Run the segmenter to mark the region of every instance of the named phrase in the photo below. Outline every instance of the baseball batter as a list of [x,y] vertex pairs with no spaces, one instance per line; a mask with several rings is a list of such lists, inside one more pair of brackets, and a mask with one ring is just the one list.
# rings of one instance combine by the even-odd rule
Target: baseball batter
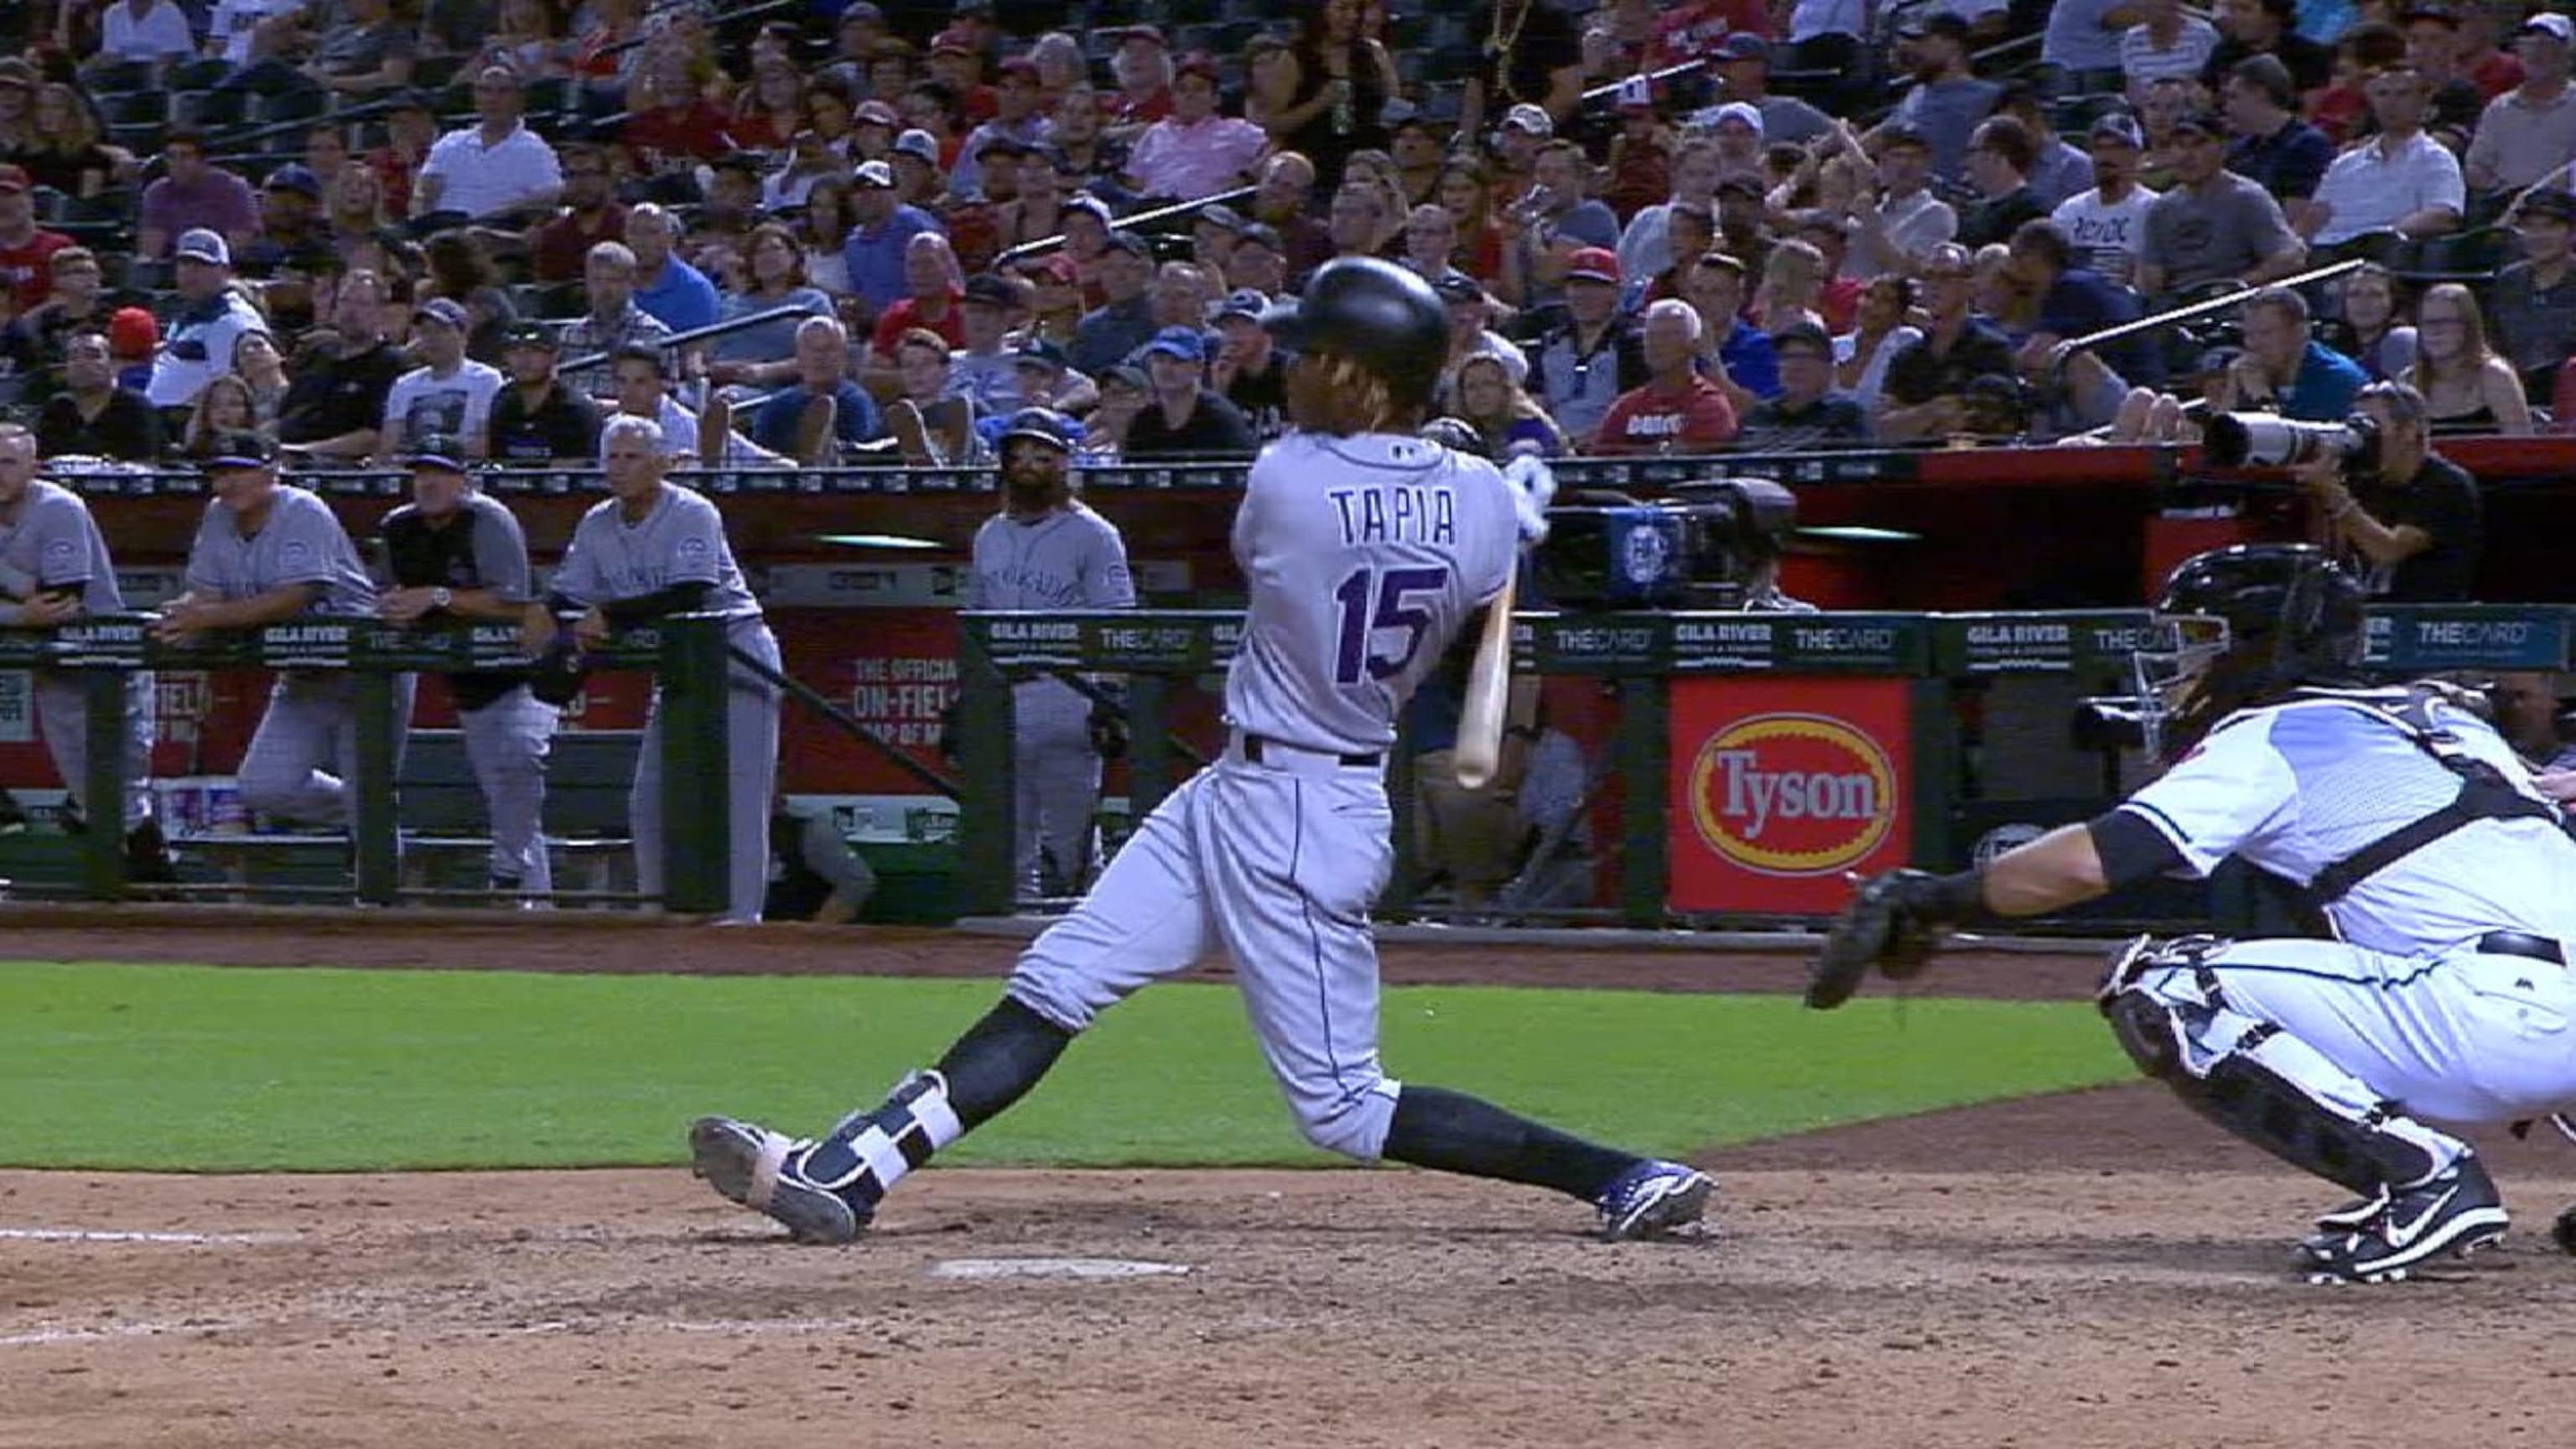
[[[407,626],[439,619],[520,621],[534,594],[524,532],[508,508],[475,488],[460,452],[443,450],[435,439],[407,459],[413,477],[413,502],[389,513],[381,529],[393,585],[378,605],[383,617]],[[544,894],[552,890],[549,855],[541,827],[547,764],[558,711],[533,696],[525,680],[508,674],[463,672],[446,675],[472,770],[484,798],[492,835],[489,884],[495,892]]]
[[[1121,538],[1115,526],[1071,495],[1069,466],[1078,431],[1068,418],[1047,408],[1027,408],[1012,414],[1002,435],[1004,511],[982,525],[974,539],[966,608],[1033,611],[1133,608],[1136,597]],[[1047,676],[1015,682],[1013,690],[1015,876],[1023,896],[1041,895],[1048,862],[1058,880],[1077,890],[1086,877],[1102,763],[1092,736],[1093,702],[1061,678]]]
[[[532,653],[543,654],[554,645],[559,615],[573,615],[573,635],[586,648],[604,642],[612,632],[680,613],[714,612],[727,617],[729,646],[777,671],[780,653],[730,549],[719,512],[705,496],[664,482],[668,461],[660,428],[650,419],[621,413],[603,431],[603,463],[611,498],[585,512],[545,598],[522,611],[523,640]],[[727,922],[760,921],[769,867],[768,827],[778,754],[780,697],[776,686],[735,666],[729,675],[727,717],[730,854]],[[657,689],[649,713],[628,806],[640,889],[650,897],[664,891],[661,749],[662,697]]]
[[1872,878],[1830,936],[1809,1001],[1837,1005],[1872,963],[1900,978],[1921,967],[1930,932],[1948,924],[2042,914],[2175,871],[2203,877],[2232,855],[2303,886],[2330,939],[2134,941],[2114,958],[2100,1000],[2113,1031],[2140,1067],[2225,1130],[2360,1195],[2298,1246],[2298,1270],[2313,1282],[2383,1282],[2501,1238],[2508,1220],[2495,1186],[2468,1144],[2431,1123],[2506,1123],[2576,1106],[2576,986],[2566,962],[2576,931],[2576,841],[2507,744],[2447,686],[2356,687],[2363,638],[2362,587],[2313,546],[2261,544],[2203,553],[2180,566],[2157,600],[2153,642],[2136,656],[2140,701],[2152,742],[2172,767],[2115,809],[1949,878],[1904,871]]
[[[0,628],[51,628],[84,616],[121,614],[125,605],[104,540],[84,501],[71,491],[37,477],[38,449],[33,433],[18,424],[0,424]],[[150,754],[154,738],[152,676],[139,672],[128,675],[125,700],[126,780],[121,827],[126,841],[129,879],[162,882],[173,878],[166,847],[151,809]],[[39,670],[32,683],[38,724],[70,798],[79,803],[87,784],[86,692],[82,677],[76,672]]]
[[[356,616],[374,612],[377,594],[351,540],[326,503],[308,490],[280,483],[272,448],[259,433],[218,434],[201,465],[215,494],[190,549],[183,594],[166,606],[152,632],[166,643],[183,643],[207,632],[258,628],[306,616]],[[309,825],[346,826],[350,819],[349,786],[356,769],[356,680],[344,670],[289,670],[278,674],[264,715],[238,768],[243,803],[255,812]],[[413,679],[408,675],[396,677],[392,747],[398,765],[411,711]]]
[[1301,300],[1283,303],[1263,320],[1297,356],[1287,387],[1298,432],[1266,448],[1251,474],[1232,539],[1251,593],[1245,632],[1226,684],[1227,749],[1148,816],[1081,905],[1024,953],[1001,1001],[930,1069],[909,1075],[879,1107],[854,1113],[819,1139],[795,1139],[749,1122],[710,1116],[690,1130],[695,1169],[723,1196],[768,1214],[805,1242],[847,1242],[859,1234],[888,1190],[942,1147],[1010,1106],[1038,1082],[1075,1036],[1124,996],[1222,947],[1233,963],[1259,1045],[1307,1140],[1337,1152],[1555,1188],[1596,1205],[1608,1238],[1649,1237],[1699,1219],[1714,1185],[1694,1169],[1594,1145],[1459,1093],[1389,1079],[1378,1060],[1378,972],[1367,914],[1391,867],[1391,818],[1380,770],[1405,698],[1507,581],[1519,538],[1511,490],[1491,465],[1416,438],[1446,350],[1445,308],[1418,276],[1374,259],[1344,259],[1317,270]]

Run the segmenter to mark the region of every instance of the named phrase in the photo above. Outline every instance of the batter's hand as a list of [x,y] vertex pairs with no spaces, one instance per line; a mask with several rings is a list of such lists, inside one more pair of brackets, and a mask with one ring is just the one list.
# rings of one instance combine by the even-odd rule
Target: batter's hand
[[1873,966],[1887,979],[1904,980],[1921,972],[1938,942],[1937,878],[1921,870],[1897,869],[1859,880],[1856,896],[1833,921],[1811,972],[1804,1000],[1809,1007],[1823,1011],[1837,1008],[1855,994]]

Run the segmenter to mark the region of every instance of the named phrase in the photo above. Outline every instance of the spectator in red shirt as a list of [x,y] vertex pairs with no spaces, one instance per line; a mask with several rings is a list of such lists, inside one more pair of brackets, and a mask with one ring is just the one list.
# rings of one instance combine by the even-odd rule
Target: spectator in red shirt
[[540,282],[557,283],[582,279],[590,248],[602,241],[623,241],[627,216],[626,208],[612,198],[607,150],[589,142],[568,143],[562,150],[563,210],[536,230],[532,244],[534,277]]
[[907,295],[888,306],[876,322],[861,379],[882,397],[900,395],[896,350],[905,333],[923,329],[941,336],[953,350],[966,346],[961,302],[963,287],[962,272],[946,237],[933,231],[914,235],[906,245],[903,262]]
[[413,181],[438,135],[437,119],[423,95],[408,90],[394,98],[386,117],[388,144],[370,153],[365,163],[379,181],[385,215],[396,218],[409,216]]
[[26,171],[16,164],[0,164],[0,285],[6,286],[16,300],[12,312],[23,312],[45,302],[52,292],[51,254],[73,244],[70,237],[38,227],[34,220],[34,204]]
[[983,82],[984,58],[969,34],[955,25],[934,37],[927,60],[930,77],[949,88],[969,126],[993,119],[999,112],[999,97],[994,87]]
[[143,190],[135,251],[146,259],[166,257],[174,240],[185,231],[204,227],[224,235],[229,245],[246,245],[256,235],[259,219],[256,200],[247,182],[237,175],[210,164],[203,135],[182,129],[166,136],[162,152],[165,174]]
[[1646,70],[1657,70],[1711,56],[1730,33],[1747,32],[1769,39],[1774,35],[1769,7],[1760,0],[1691,0],[1659,17],[1646,54]]
[[1699,315],[1687,302],[1668,299],[1647,307],[1641,341],[1649,376],[1648,383],[1615,399],[1595,436],[1592,451],[1604,454],[1706,450],[1732,442],[1739,428],[1736,413],[1724,390],[1698,373],[1694,367],[1701,330]]
[[699,92],[689,78],[686,60],[675,54],[661,57],[648,66],[628,88],[629,112],[619,134],[638,173],[650,176],[675,171],[693,171],[697,161],[714,162],[737,148],[730,133],[731,117]]
[[1110,126],[1137,131],[1172,114],[1174,66],[1163,31],[1152,24],[1127,27],[1111,62],[1118,85],[1117,90],[1102,97]]

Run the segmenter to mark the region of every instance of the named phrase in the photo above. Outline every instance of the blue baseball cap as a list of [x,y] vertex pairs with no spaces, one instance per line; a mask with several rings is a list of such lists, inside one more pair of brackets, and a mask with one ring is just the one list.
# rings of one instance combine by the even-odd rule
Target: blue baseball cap
[[1204,335],[1196,329],[1176,326],[1162,329],[1140,350],[1146,356],[1165,355],[1193,362],[1203,362],[1207,359]]
[[400,461],[406,466],[414,468],[432,468],[460,474],[470,471],[460,449],[453,440],[439,437],[425,438],[417,445],[403,454]]
[[197,460],[201,472],[208,474],[229,471],[252,470],[272,466],[276,455],[273,447],[264,435],[250,431],[228,431],[215,436]]

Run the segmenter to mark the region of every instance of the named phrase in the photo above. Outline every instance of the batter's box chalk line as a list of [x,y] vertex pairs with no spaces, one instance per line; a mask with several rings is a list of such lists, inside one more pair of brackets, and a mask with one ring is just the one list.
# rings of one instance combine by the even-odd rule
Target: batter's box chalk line
[[297,1234],[276,1232],[208,1233],[169,1231],[139,1231],[50,1228],[0,1227],[0,1242],[13,1241],[105,1244],[155,1244],[192,1246],[268,1244],[295,1241]]
[[1181,1276],[1192,1272],[1188,1265],[1136,1260],[1037,1257],[1033,1258],[969,1258],[942,1260],[930,1266],[929,1276],[936,1279],[979,1280],[1008,1279],[1122,1279]]
[[107,1340],[182,1334],[204,1335],[232,1330],[242,1325],[227,1322],[205,1321],[199,1322],[126,1324],[102,1328],[44,1328],[0,1336],[0,1349],[97,1342]]

